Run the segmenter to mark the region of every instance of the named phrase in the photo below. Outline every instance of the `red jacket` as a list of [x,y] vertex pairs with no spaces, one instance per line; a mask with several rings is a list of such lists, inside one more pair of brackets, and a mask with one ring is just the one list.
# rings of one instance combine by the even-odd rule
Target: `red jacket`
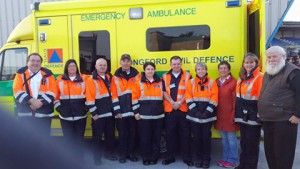
[[231,76],[221,85],[219,78],[216,80],[218,87],[218,96],[219,100],[217,110],[217,120],[214,125],[214,127],[218,130],[229,132],[239,131],[239,126],[234,122],[235,112],[236,92],[236,86],[237,82],[235,78]]

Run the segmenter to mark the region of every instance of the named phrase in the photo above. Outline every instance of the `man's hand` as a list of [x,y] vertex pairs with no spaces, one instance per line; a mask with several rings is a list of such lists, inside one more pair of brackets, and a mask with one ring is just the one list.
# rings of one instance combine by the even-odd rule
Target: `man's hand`
[[179,102],[175,102],[172,104],[172,108],[175,110],[179,109],[181,105]]
[[293,115],[293,116],[290,117],[289,121],[293,124],[298,124],[300,122],[300,118],[297,117]]
[[96,114],[97,115],[92,116],[92,119],[95,121],[100,117]]
[[42,107],[43,106],[43,102],[41,101],[44,99],[37,99],[31,98],[28,102],[30,105],[30,107],[33,111],[35,109],[36,110]]
[[37,106],[38,109],[42,107],[43,105],[42,101],[44,100],[42,99],[37,99],[37,104],[36,102]]
[[115,118],[120,119],[122,119],[122,115],[123,114],[119,113],[115,116]]
[[32,98],[27,102],[30,104],[30,108],[34,111],[35,111],[43,106],[42,100],[44,99],[36,99]]
[[37,109],[37,108],[31,105],[30,106],[31,109],[34,113]]
[[135,114],[134,116],[136,120],[140,120],[141,118],[139,113]]

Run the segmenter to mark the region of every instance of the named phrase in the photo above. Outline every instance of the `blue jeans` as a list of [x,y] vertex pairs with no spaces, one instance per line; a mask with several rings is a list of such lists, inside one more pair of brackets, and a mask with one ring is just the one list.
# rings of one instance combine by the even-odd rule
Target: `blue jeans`
[[236,132],[231,132],[221,131],[222,140],[223,152],[223,160],[229,162],[233,164],[237,164],[238,162],[238,144],[237,139]]

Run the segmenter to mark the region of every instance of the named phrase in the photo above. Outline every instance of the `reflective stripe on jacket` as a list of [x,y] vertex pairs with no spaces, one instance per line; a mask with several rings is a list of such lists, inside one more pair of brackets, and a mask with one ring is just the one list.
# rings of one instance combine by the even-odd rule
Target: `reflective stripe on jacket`
[[262,84],[263,75],[260,71],[260,67],[257,67],[252,73],[251,75],[250,75],[244,80],[239,79],[237,83],[236,92],[236,107],[235,118],[235,122],[242,123],[250,125],[260,125],[258,117],[258,113],[257,102],[260,92]]
[[88,86],[87,91],[87,101],[86,103],[89,108],[90,112],[92,116],[97,115],[101,118],[106,117],[110,117],[113,115],[112,112],[112,102],[111,91],[110,89],[111,85],[112,75],[108,74],[105,74],[105,79],[106,77],[107,81],[106,83],[103,78],[98,75],[96,69],[93,73],[93,77],[92,78],[87,85]]
[[134,88],[133,93],[133,98],[137,98],[139,107],[138,111],[140,115],[141,119],[159,119],[164,117],[163,102],[163,95],[162,82],[158,75],[154,74],[154,80],[155,81],[151,82],[146,78],[144,73],[142,73],[142,75],[141,79],[137,84],[136,88]]
[[[30,85],[30,74],[27,66],[19,69],[16,74],[13,84],[13,91],[16,102],[16,108],[18,117],[19,116],[31,116],[34,114],[33,113],[28,102],[32,98],[32,94]],[[37,117],[50,117],[54,116],[54,109],[53,102],[56,95],[55,79],[50,69],[42,68],[41,69],[42,78],[37,99],[42,99],[43,106],[34,113],[36,118]],[[25,85],[25,81],[27,82],[29,90],[29,93],[27,93]],[[24,76],[25,74],[25,78],[24,80]]]
[[57,96],[55,100],[55,105],[54,105],[56,109],[59,113],[59,117],[62,119],[70,121],[78,120],[84,118],[86,118],[86,116],[88,109],[85,103],[86,101],[86,86],[87,82],[89,79],[84,75],[76,75],[75,79],[72,82],[69,78],[68,75],[64,74],[58,77],[56,82],[57,86]]
[[125,72],[122,71],[122,68],[117,69],[112,79],[111,87],[112,97],[114,115],[121,113],[123,118],[124,117],[134,116],[134,111],[137,111],[138,107],[138,101],[133,99],[132,96],[132,90],[135,86],[137,84],[134,84],[140,80],[140,75],[136,69],[132,67],[130,69],[130,74],[125,77],[124,74]]
[[[182,72],[182,73],[178,88],[177,94],[177,98],[176,102],[181,100],[181,98],[185,97],[186,87],[187,84],[191,76],[189,72],[183,71]],[[171,82],[171,73],[170,71],[167,73],[163,74],[163,75],[164,84],[166,88],[166,92],[169,96],[171,92],[170,88]],[[168,100],[164,99],[164,111],[167,113],[171,112],[173,110],[172,106]],[[188,110],[187,103],[184,101],[181,105],[179,109],[183,112],[187,112]]]
[[187,119],[193,122],[201,123],[205,123],[215,121],[216,119],[216,113],[215,111],[218,104],[218,87],[216,82],[212,79],[207,76],[205,78],[201,80],[198,76],[192,79],[188,82],[186,94],[186,101],[188,105],[189,111],[187,117]]

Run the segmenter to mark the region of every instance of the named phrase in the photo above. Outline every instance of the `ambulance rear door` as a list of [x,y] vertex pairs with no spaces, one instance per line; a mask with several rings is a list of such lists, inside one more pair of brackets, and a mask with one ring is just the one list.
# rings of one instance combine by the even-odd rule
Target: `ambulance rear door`
[[69,40],[68,42],[69,34],[69,26],[68,16],[60,16],[42,17],[36,19],[37,31],[36,35],[38,52],[40,53],[43,59],[42,67],[43,66],[49,69],[56,75],[63,74],[63,68],[64,64],[70,57]]

